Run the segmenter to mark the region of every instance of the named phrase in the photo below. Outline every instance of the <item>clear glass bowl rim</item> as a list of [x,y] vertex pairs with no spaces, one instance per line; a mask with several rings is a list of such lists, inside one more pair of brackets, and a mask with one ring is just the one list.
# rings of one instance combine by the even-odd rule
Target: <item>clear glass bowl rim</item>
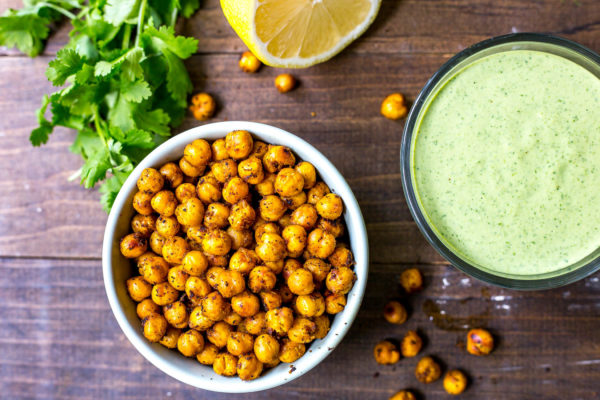
[[417,121],[422,108],[426,103],[430,94],[432,94],[435,87],[454,67],[466,59],[482,51],[496,46],[520,42],[535,42],[559,46],[575,52],[596,64],[600,67],[600,55],[585,47],[571,40],[549,34],[535,33],[513,33],[488,39],[475,44],[458,53],[446,62],[428,81],[417,97],[408,116],[404,129],[401,143],[400,158],[400,164],[403,189],[409,210],[422,233],[430,244],[448,261],[454,266],[465,273],[479,280],[493,285],[511,289],[524,290],[538,290],[549,289],[567,285],[587,277],[600,269],[600,256],[575,269],[565,268],[566,272],[560,274],[561,270],[546,274],[529,276],[525,278],[521,275],[496,275],[480,269],[459,256],[445,245],[437,236],[428,223],[418,204],[412,181],[410,161],[411,144]]

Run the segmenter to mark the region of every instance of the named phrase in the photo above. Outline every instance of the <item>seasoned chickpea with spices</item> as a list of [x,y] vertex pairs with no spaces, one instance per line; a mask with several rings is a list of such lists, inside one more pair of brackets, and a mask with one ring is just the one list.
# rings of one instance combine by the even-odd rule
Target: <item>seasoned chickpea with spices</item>
[[180,230],[180,225],[176,217],[170,216],[165,216],[161,215],[157,218],[155,226],[156,230],[161,236],[166,237],[170,237],[174,236],[178,234]]
[[287,73],[278,75],[275,79],[275,86],[280,93],[286,93],[292,90],[296,85],[296,80],[293,75]]
[[249,156],[253,149],[253,139],[249,131],[243,130],[236,130],[228,133],[225,138],[227,151],[230,157],[236,160],[243,159]]
[[205,252],[212,255],[220,256],[225,255],[230,251],[231,247],[231,239],[228,234],[224,231],[219,229],[213,229],[206,235],[202,241],[202,246]]
[[262,372],[263,368],[263,363],[258,360],[254,354],[247,354],[239,356],[237,367],[237,373],[240,379],[247,381],[255,379],[259,377]]
[[262,64],[258,58],[250,51],[244,51],[241,56],[238,63],[241,70],[247,73],[254,73],[258,71]]
[[310,254],[318,258],[324,259],[330,256],[335,250],[336,244],[336,240],[334,236],[327,232],[317,228],[312,231],[308,236],[307,241],[307,249]]
[[301,174],[294,169],[287,167],[289,168],[284,168],[277,174],[274,186],[276,193],[280,196],[285,197],[289,197],[294,196],[300,193],[304,186],[304,180]]
[[248,230],[237,230],[230,226],[227,230],[227,234],[230,236],[232,244],[231,243],[231,248],[236,251],[242,247],[247,248],[252,246],[253,242],[253,235],[252,231]]
[[186,240],[178,236],[174,236],[167,239],[162,249],[162,255],[166,261],[172,264],[181,264],[183,258],[190,249],[189,245]]
[[291,340],[284,338],[281,342],[279,354],[279,359],[281,362],[290,363],[294,362],[304,355],[306,350],[305,345],[302,343],[295,342]]
[[214,324],[206,333],[207,339],[217,347],[220,348],[226,347],[228,339],[232,332],[234,332],[234,327],[230,325],[223,321],[221,321]]
[[153,286],[151,290],[151,295],[152,299],[157,305],[162,306],[175,302],[179,297],[179,292],[174,288],[167,282],[163,282]]
[[160,172],[153,168],[145,168],[142,172],[137,182],[137,186],[139,191],[150,194],[154,194],[158,192],[163,188],[164,184],[164,179]]
[[198,353],[196,357],[199,362],[204,365],[213,365],[219,353],[219,349],[215,345],[211,343],[206,343],[202,351]]
[[277,292],[272,290],[264,290],[259,293],[264,309],[268,311],[277,308],[281,307],[282,301],[281,295]]
[[352,270],[345,267],[339,268],[333,268],[326,278],[326,285],[329,290],[334,293],[341,294],[347,294],[351,290],[355,280],[356,280],[356,276]]
[[151,314],[161,314],[161,308],[150,299],[147,298],[138,303],[136,307],[136,312],[139,318],[143,319]]
[[206,140],[202,139],[197,139],[185,146],[184,151],[184,159],[194,166],[200,167],[205,166],[210,162],[212,155],[212,150],[210,144]]
[[158,254],[162,254],[162,249],[166,240],[166,238],[158,232],[154,231],[150,237],[149,243],[151,248],[154,253]]
[[266,320],[266,327],[279,335],[283,335],[287,333],[292,326],[294,321],[294,314],[293,310],[287,307],[279,308],[267,311],[265,316]]
[[323,182],[317,182],[308,192],[307,197],[307,201],[309,204],[316,205],[319,201],[322,198],[326,195],[330,193],[329,187]]
[[287,279],[287,284],[290,290],[293,294],[300,295],[307,295],[313,292],[315,287],[312,273],[308,270],[302,267],[293,271]]
[[266,170],[271,173],[275,173],[281,170],[286,167],[293,167],[295,163],[295,157],[290,149],[284,146],[270,146],[267,151],[263,158],[263,163]]
[[249,157],[254,157],[258,158],[262,160],[262,159],[267,152],[269,147],[266,143],[262,142],[263,141],[254,140],[254,143],[252,151]]
[[241,316],[232,310],[227,314],[223,320],[225,322],[229,324],[229,325],[236,326],[240,325],[243,319]]
[[341,294],[331,294],[325,297],[326,311],[328,314],[333,315],[343,311],[346,305],[347,301],[345,295]]
[[198,197],[206,204],[214,203],[220,200],[222,196],[222,191],[219,183],[214,176],[205,176],[199,180],[196,189]]
[[159,314],[150,314],[142,320],[144,336],[151,342],[159,342],[166,332],[168,324],[166,318]]
[[194,357],[203,350],[204,346],[204,339],[202,334],[192,329],[190,329],[179,336],[177,343],[177,348],[184,356],[189,357]]
[[313,229],[316,225],[318,220],[318,215],[316,210],[314,206],[310,204],[303,204],[291,213],[291,223],[302,226],[305,230],[309,231]]
[[234,160],[230,159],[226,159],[221,161],[213,163],[211,166],[211,170],[216,180],[221,183],[225,183],[230,179],[237,176],[237,172],[238,168],[237,164]]
[[229,304],[225,300],[221,294],[217,292],[212,292],[202,299],[200,303],[201,310],[204,315],[214,321],[220,321],[228,314],[229,310]]
[[399,361],[400,357],[400,353],[395,345],[389,341],[385,340],[378,343],[377,344],[374,349],[374,356],[375,360],[378,364],[387,365],[394,364]]
[[390,301],[385,305],[383,313],[385,319],[390,323],[400,325],[407,321],[408,315],[406,309],[400,302],[396,301]]
[[264,266],[258,266],[252,269],[248,277],[248,287],[252,292],[257,293],[264,290],[270,290],[274,288],[276,283],[277,279],[275,275],[268,267]]
[[226,352],[218,354],[215,359],[213,363],[213,371],[219,375],[231,377],[236,375],[237,371],[237,366],[238,358]]
[[137,276],[127,280],[126,283],[127,289],[130,296],[134,301],[139,302],[145,299],[151,295],[152,291],[152,285],[145,280],[142,276]]
[[180,203],[190,198],[197,197],[196,188],[192,183],[183,183],[176,187],[175,191],[175,195],[177,199]]
[[177,206],[177,200],[173,192],[168,190],[164,190],[159,192],[154,195],[151,201],[151,205],[154,210],[158,213],[165,216],[169,216],[173,215]]
[[181,334],[181,329],[169,326],[166,331],[166,332],[161,339],[159,343],[166,347],[170,349],[174,349],[177,347],[177,343],[178,339]]
[[220,161],[225,159],[230,158],[230,157],[227,151],[225,139],[217,139],[211,144],[212,156],[212,160],[215,161]]
[[250,228],[254,223],[256,218],[256,212],[246,200],[242,200],[232,206],[230,214],[228,220],[231,227],[236,230],[246,230]]
[[201,300],[211,292],[212,292],[212,287],[208,284],[207,280],[196,276],[190,276],[187,280],[185,284],[185,292],[189,299],[193,304],[200,304]]
[[216,108],[216,103],[214,99],[210,94],[206,93],[200,93],[193,96],[192,100],[192,104],[189,108],[192,112],[195,119],[200,121],[204,121],[210,119],[214,115]]
[[328,316],[326,315],[321,315],[313,319],[317,327],[317,331],[315,333],[315,338],[317,339],[321,339],[325,338],[328,333],[330,329],[331,322]]
[[177,187],[183,183],[184,178],[183,173],[179,167],[173,162],[169,162],[162,166],[159,171],[162,176],[163,176],[165,185],[173,189]]
[[207,208],[204,217],[204,224],[207,228],[212,229],[222,229],[228,226],[228,220],[230,213],[230,209],[228,206],[221,203],[210,203]]
[[276,221],[280,219],[287,210],[286,204],[284,202],[281,198],[275,195],[267,195],[260,200],[259,206],[260,214],[261,218],[267,221]]
[[246,289],[246,285],[245,280],[243,276],[240,272],[231,270],[225,270],[220,274],[219,281],[217,287],[220,294],[225,298],[230,298],[241,293]]
[[151,257],[144,262],[139,264],[140,266],[140,273],[148,283],[154,285],[165,281],[169,272],[170,266],[163,258],[158,256]]
[[255,157],[251,157],[241,161],[238,165],[238,174],[240,178],[241,178],[249,184],[255,185],[261,183],[265,178],[262,162],[259,158]]
[[202,252],[194,250],[187,253],[182,260],[182,266],[184,271],[188,274],[196,277],[200,276],[207,270],[208,266],[208,261],[206,257]]
[[188,177],[194,178],[198,177],[203,174],[206,168],[205,164],[201,166],[196,166],[192,164],[184,157],[182,157],[179,161],[179,166],[183,173]]
[[297,312],[301,315],[305,317],[318,317],[322,315],[325,311],[326,306],[325,300],[320,292],[314,292],[308,295],[301,295],[297,297],[295,303]]
[[433,382],[440,378],[441,374],[441,367],[432,357],[426,356],[421,359],[417,364],[415,371],[415,376],[420,382],[428,384]]
[[165,305],[163,308],[163,314],[169,324],[174,325],[178,325],[183,322],[188,320],[188,316],[187,309],[184,303],[180,301],[177,301],[170,304]]
[[296,259],[286,259],[284,263],[283,269],[282,272],[282,277],[287,283],[287,281],[294,271],[300,268],[302,268],[302,264]]
[[201,200],[197,198],[190,198],[187,199],[176,207],[175,214],[178,221],[181,225],[188,226],[194,226],[201,225],[203,221],[204,217],[204,206]]
[[180,266],[176,266],[169,269],[168,274],[168,281],[176,290],[180,291],[184,291],[185,289],[186,282],[190,276],[181,265]]
[[418,269],[414,268],[409,269],[405,270],[401,273],[400,278],[400,283],[404,289],[408,294],[414,293],[421,290],[423,286],[423,281],[421,273]]
[[259,335],[265,332],[267,328],[266,319],[266,313],[261,311],[251,316],[244,319],[240,325],[238,330],[242,331],[246,331],[248,333],[255,335]]
[[201,307],[195,307],[192,311],[189,316],[188,325],[189,327],[198,331],[205,331],[212,327],[216,322],[207,317],[202,313]]
[[494,347],[494,341],[493,337],[490,332],[484,329],[471,329],[467,334],[467,343],[466,348],[469,353],[478,356],[487,355],[491,353]]
[[276,175],[272,173],[266,173],[263,180],[259,183],[255,185],[255,189],[260,196],[266,196],[275,194],[275,190],[274,185],[276,179]]
[[268,223],[264,223],[260,225],[255,228],[255,237],[256,243],[261,243],[263,234],[268,233],[270,233],[279,234],[280,230],[280,228],[277,224],[270,222]]
[[231,204],[235,204],[243,199],[247,199],[249,194],[249,188],[248,184],[238,177],[234,177],[225,183],[222,193],[222,196],[225,201]]
[[343,203],[341,197],[333,193],[329,193],[324,196],[318,201],[316,205],[316,209],[319,215],[325,219],[334,220],[338,218],[342,215],[343,211]]
[[[301,190],[298,194],[291,197],[282,197],[283,202],[285,203],[288,209],[293,211],[298,208],[302,205],[306,203],[307,196],[305,192]],[[291,224],[291,214],[286,214],[280,219],[279,224],[285,227],[286,226]]]
[[344,246],[337,246],[332,254],[327,258],[333,267],[338,268],[344,267],[348,268],[352,267],[355,263],[352,253],[349,249]]
[[151,201],[153,194],[141,191],[137,191],[133,198],[133,207],[139,214],[144,215],[151,215],[154,211],[151,205]]
[[298,163],[295,167],[295,169],[303,178],[304,183],[303,188],[306,189],[310,189],[315,186],[317,178],[316,173],[316,169],[311,163],[304,161]]
[[251,250],[244,248],[240,248],[231,256],[229,263],[229,269],[239,272],[243,274],[248,274],[260,261],[260,259],[253,250]]
[[260,302],[259,298],[255,295],[248,291],[245,291],[231,298],[231,306],[234,312],[238,314],[243,317],[250,317],[256,314],[260,311]]
[[120,244],[120,248],[121,254],[127,258],[136,258],[140,256],[146,252],[148,244],[145,236],[139,233],[132,233],[127,235],[121,240]]
[[249,352],[253,350],[254,344],[254,338],[251,334],[242,332],[231,332],[228,337],[226,346],[229,353],[233,355],[238,356]]
[[421,338],[416,331],[408,331],[402,340],[401,345],[401,352],[404,357],[415,357],[420,351],[422,347],[423,343]]
[[282,236],[286,244],[287,249],[290,256],[297,256],[301,255],[305,248],[307,243],[307,235],[306,231],[302,226],[298,225],[289,225],[282,230]]
[[286,246],[284,241],[282,237],[275,233],[265,233],[261,236],[260,241],[255,250],[256,253],[260,259],[266,262],[273,262],[281,260],[285,258],[286,254]]
[[253,348],[256,356],[258,360],[264,363],[269,363],[278,357],[280,346],[279,342],[273,336],[266,334],[262,334],[255,339]]
[[318,222],[317,227],[333,235],[336,239],[344,234],[344,224],[340,218],[334,220],[330,220],[322,218],[320,218]]
[[446,392],[452,395],[457,395],[462,393],[466,389],[468,381],[466,375],[462,371],[458,370],[450,370],[445,376],[443,381],[443,385]]
[[321,259],[317,258],[310,258],[304,262],[303,267],[311,272],[313,276],[314,282],[323,282],[326,278],[331,269],[331,266]]
[[144,215],[139,214],[134,216],[131,222],[131,227],[134,233],[139,233],[145,237],[149,237],[155,229],[156,220],[156,216],[152,215],[148,215],[144,216]]

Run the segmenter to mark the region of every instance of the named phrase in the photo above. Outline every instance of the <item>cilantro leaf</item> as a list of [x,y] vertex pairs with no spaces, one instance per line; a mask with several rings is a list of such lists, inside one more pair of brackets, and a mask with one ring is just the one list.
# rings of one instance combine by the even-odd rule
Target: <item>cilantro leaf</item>
[[137,126],[141,129],[152,132],[161,136],[170,136],[170,129],[168,125],[170,121],[170,117],[161,109],[157,109],[149,111],[138,108],[133,114],[133,118]]
[[47,78],[52,82],[54,86],[62,86],[69,77],[80,71],[84,64],[84,59],[75,51],[71,49],[62,49],[57,52],[56,59],[50,61],[46,74]]
[[99,136],[96,132],[89,128],[83,128],[85,129],[79,130],[75,140],[71,146],[70,146],[69,150],[75,154],[80,154],[85,160],[90,155],[94,154],[98,148],[104,146]]
[[93,153],[89,155],[82,167],[81,178],[81,182],[85,188],[92,188],[99,181],[103,180],[106,176],[106,174],[111,167],[110,155],[108,149],[105,147],[100,147]]
[[127,82],[122,85],[121,92],[124,97],[127,101],[135,103],[139,103],[143,100],[148,98],[153,94],[147,82],[142,80],[139,80],[134,82]]
[[145,29],[144,35],[146,39],[150,39],[155,47],[160,50],[166,49],[173,53],[182,59],[188,58],[198,50],[198,40],[190,37],[176,36],[173,27],[161,26],[159,30],[151,26],[150,26]]
[[200,6],[199,1],[200,0],[179,0],[181,12],[182,12],[183,17],[188,18],[192,16]]
[[124,132],[114,126],[110,131],[111,136],[116,140],[128,146],[137,147],[147,149],[153,148],[155,145],[152,134],[150,132],[139,129],[134,129]]
[[105,212],[109,212],[122,186],[122,183],[117,176],[112,176],[112,177],[103,182],[98,191],[102,194],[100,201]]
[[33,146],[39,146],[47,142],[49,137],[53,130],[53,126],[45,117],[45,113],[50,102],[50,99],[46,94],[43,98],[41,107],[36,111],[36,114],[38,119],[39,127],[33,130],[30,135],[30,141]]
[[119,26],[125,22],[129,17],[137,13],[139,6],[139,0],[109,0],[106,5],[104,9],[104,19],[108,22],[115,26]]
[[121,72],[123,77],[127,80],[132,81],[138,78],[143,77],[144,72],[140,64],[144,54],[142,48],[136,47],[127,53],[125,57],[121,66]]
[[25,15],[11,15],[0,17],[0,45],[11,47],[16,47],[22,52],[31,57],[37,56],[43,49],[44,45],[43,40],[47,38],[49,34],[48,24],[51,22],[47,19],[34,14],[29,14]]

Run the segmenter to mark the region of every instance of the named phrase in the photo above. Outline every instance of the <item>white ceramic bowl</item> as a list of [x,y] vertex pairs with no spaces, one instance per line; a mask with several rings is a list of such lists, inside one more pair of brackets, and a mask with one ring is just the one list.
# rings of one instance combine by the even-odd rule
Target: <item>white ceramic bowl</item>
[[[365,290],[368,272],[368,244],[365,224],[358,204],[346,181],[329,160],[307,142],[292,134],[275,127],[251,122],[219,122],[194,128],[171,138],[149,154],[137,167],[125,182],[115,201],[106,226],[103,244],[103,274],[105,287],[110,305],[119,325],[133,346],[149,361],[162,371],[180,381],[196,387],[217,392],[238,393],[260,391],[278,386],[300,377],[321,362],[340,342],[349,329],[359,309]],[[177,352],[147,341],[143,336],[140,321],[136,313],[136,305],[127,294],[125,282],[132,274],[133,269],[129,260],[120,255],[118,240],[129,232],[131,218],[134,212],[131,201],[137,189],[136,182],[143,169],[150,167],[158,167],[167,162],[181,158],[185,145],[198,138],[212,140],[223,137],[231,130],[247,129],[257,138],[267,143],[286,145],[300,158],[313,164],[324,182],[336,193],[342,197],[345,207],[344,216],[349,234],[350,244],[356,261],[355,270],[358,279],[347,297],[347,307],[333,319],[330,332],[323,340],[317,340],[310,344],[305,355],[291,365],[283,363],[265,373],[255,380],[246,382],[236,378],[223,377],[214,373],[211,367],[202,365],[193,358],[186,358]]]

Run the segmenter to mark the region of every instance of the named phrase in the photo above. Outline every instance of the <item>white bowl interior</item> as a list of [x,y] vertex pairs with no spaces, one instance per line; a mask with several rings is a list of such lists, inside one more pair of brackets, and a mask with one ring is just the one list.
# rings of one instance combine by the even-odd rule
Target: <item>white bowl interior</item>
[[[340,342],[350,327],[359,309],[365,290],[368,272],[368,245],[365,224],[358,204],[346,181],[333,165],[316,149],[300,138],[278,128],[262,124],[241,121],[212,123],[191,129],[172,138],[153,151],[139,164],[126,181],[116,199],[108,219],[103,244],[103,271],[105,287],[111,308],[121,328],[129,340],[142,355],[159,369],[178,380],[196,387],[217,392],[240,393],[258,391],[281,385],[299,377],[321,362]],[[347,305],[344,311],[333,318],[330,332],[324,339],[315,341],[308,347],[305,355],[291,365],[283,363],[265,373],[256,380],[245,382],[237,378],[222,377],[213,372],[211,367],[202,365],[194,359],[184,357],[177,352],[147,341],[143,336],[140,321],[136,313],[136,305],[129,297],[124,282],[133,275],[133,268],[129,260],[120,255],[119,240],[129,232],[131,218],[134,212],[131,202],[137,188],[135,182],[144,168],[157,167],[167,162],[180,158],[186,145],[196,139],[214,140],[225,136],[228,132],[240,129],[248,130],[257,138],[267,143],[286,145],[300,158],[313,164],[324,182],[343,199],[345,207],[344,217],[349,235],[350,245],[355,257],[357,281],[347,297]]]

